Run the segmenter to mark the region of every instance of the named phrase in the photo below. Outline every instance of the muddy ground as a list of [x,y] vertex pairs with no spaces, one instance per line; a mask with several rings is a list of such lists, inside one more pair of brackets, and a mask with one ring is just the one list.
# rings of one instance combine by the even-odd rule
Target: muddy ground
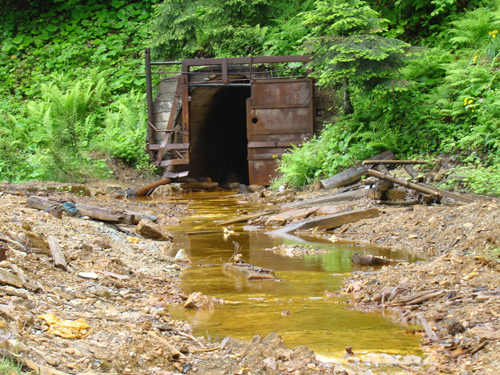
[[[310,374],[361,373],[340,365],[319,362],[308,348],[287,349],[279,336],[255,337],[250,343],[232,339],[207,342],[207,338],[194,338],[189,323],[170,319],[168,304],[185,302],[188,297],[178,290],[181,270],[188,265],[171,257],[171,242],[148,239],[138,234],[134,225],[111,226],[88,218],[65,215],[60,219],[48,212],[27,207],[27,195],[48,196],[88,204],[156,215],[160,224],[171,224],[190,212],[184,203],[139,202],[116,198],[126,187],[138,187],[144,181],[132,180],[123,185],[112,183],[90,185],[91,196],[70,193],[62,184],[33,182],[20,185],[0,184],[0,244],[6,248],[6,260],[0,263],[0,275],[3,279],[0,288],[0,346],[3,354],[21,359],[31,368],[46,374],[118,374]],[[409,334],[422,334],[424,349],[429,357],[425,366],[404,370],[399,368],[400,373],[500,374],[500,363],[496,355],[499,346],[500,286],[498,259],[500,244],[499,202],[488,198],[478,198],[477,202],[465,205],[450,200],[438,205],[421,205],[402,207],[377,205],[366,197],[354,202],[337,203],[340,208],[377,207],[382,216],[345,225],[332,231],[314,231],[314,235],[337,241],[368,244],[389,248],[408,250],[429,258],[414,264],[400,264],[376,270],[365,267],[353,272],[338,295],[348,295],[352,308],[389,310],[403,321],[416,323],[424,329]],[[45,241],[50,237],[57,239],[69,264],[68,270],[57,268]],[[295,200],[312,194],[253,193],[246,198],[279,201]],[[49,315],[81,324],[68,330],[53,324],[49,331]]]

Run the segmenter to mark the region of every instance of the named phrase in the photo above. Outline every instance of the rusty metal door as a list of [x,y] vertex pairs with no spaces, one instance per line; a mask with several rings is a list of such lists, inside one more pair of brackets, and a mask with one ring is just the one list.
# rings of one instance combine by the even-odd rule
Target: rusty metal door
[[297,145],[301,144],[305,138],[311,139],[313,132],[313,123],[314,119],[313,104],[313,83],[311,79],[298,79],[294,80],[265,80],[251,82],[251,96],[247,101],[247,128],[249,175],[250,184],[269,185],[271,179],[277,176],[277,159],[281,157],[292,144]]

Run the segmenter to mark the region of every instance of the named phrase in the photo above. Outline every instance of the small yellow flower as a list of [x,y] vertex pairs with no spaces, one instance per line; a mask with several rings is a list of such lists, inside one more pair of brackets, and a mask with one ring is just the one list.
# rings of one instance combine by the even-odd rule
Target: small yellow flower
[[464,106],[466,106],[468,102],[468,98],[466,97],[464,100]]
[[476,62],[478,58],[478,55],[476,55],[475,57],[474,55],[473,61]]
[[473,101],[471,98],[468,102],[469,106],[470,105],[474,102]]
[[472,109],[472,113],[473,112],[476,110]]

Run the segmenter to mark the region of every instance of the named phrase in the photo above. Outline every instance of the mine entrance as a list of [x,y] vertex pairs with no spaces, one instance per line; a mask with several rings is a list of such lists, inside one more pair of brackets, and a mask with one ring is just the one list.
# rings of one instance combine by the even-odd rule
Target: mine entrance
[[250,96],[250,86],[224,86],[222,87],[197,87],[191,92],[190,119],[191,146],[190,159],[190,177],[209,177],[213,180],[221,183],[238,182],[249,185],[249,177],[247,155],[246,108],[246,101]]
[[[165,177],[187,177],[199,179],[206,177],[219,183],[234,182],[249,184],[269,185],[273,177],[277,175],[277,159],[293,145],[298,145],[306,138],[312,138],[314,129],[313,92],[312,79],[307,77],[304,65],[310,60],[310,56],[275,56],[232,58],[196,59],[179,61],[151,62],[146,50],[146,73],[148,105],[148,150],[153,163],[165,169]],[[154,101],[150,67],[155,65],[182,65],[181,73],[162,80]],[[278,64],[280,69],[272,68]]]

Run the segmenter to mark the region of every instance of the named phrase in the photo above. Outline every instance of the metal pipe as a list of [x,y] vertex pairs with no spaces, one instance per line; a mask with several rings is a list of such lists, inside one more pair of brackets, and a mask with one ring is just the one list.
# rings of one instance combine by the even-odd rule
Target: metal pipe
[[241,86],[241,87],[245,86],[249,86],[252,84],[248,83],[204,83],[200,82],[200,83],[195,82],[191,82],[190,81],[189,86],[199,87],[197,86],[211,86],[215,87],[226,86]]
[[182,63],[182,61],[163,61],[159,62],[151,62],[151,65],[181,65]]

